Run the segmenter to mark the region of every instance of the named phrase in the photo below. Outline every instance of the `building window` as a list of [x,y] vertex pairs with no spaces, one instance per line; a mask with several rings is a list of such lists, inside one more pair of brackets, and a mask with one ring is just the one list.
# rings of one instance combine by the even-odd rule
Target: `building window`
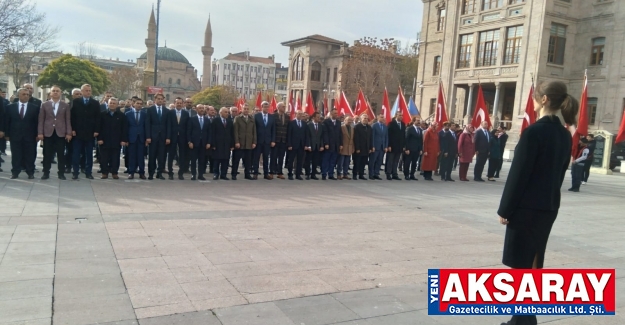
[[479,37],[478,56],[477,65],[478,67],[485,66],[492,66],[497,64],[497,53],[499,36],[500,30],[492,30],[490,31],[480,32]]
[[294,80],[303,80],[304,64],[304,59],[298,54],[294,60],[293,62],[293,66],[291,79]]
[[524,0],[509,0],[509,3],[510,5],[523,3],[526,1]]
[[436,112],[436,106],[437,98],[431,98],[430,101],[430,114],[434,114],[432,113]]
[[437,76],[440,74],[441,60],[441,56],[435,56],[434,60],[433,75],[433,76]]
[[522,41],[523,31],[523,26],[516,26],[507,28],[507,35],[505,53],[504,60],[504,64],[518,64],[519,62]]
[[476,0],[463,0],[462,7],[462,14],[467,14],[474,13],[476,8]]
[[168,80],[168,84],[170,84],[171,86],[172,82],[172,78],[169,78]]
[[333,73],[333,82],[337,82],[338,78],[338,69],[339,68],[335,67]]
[[437,31],[441,31],[444,29],[445,17],[446,13],[446,9],[445,8],[441,8],[438,12],[438,16]]
[[469,68],[471,60],[471,50],[473,43],[473,34],[469,34],[465,35],[460,35],[460,45],[458,63],[458,68]]
[[181,79],[177,79],[176,83],[177,85],[181,85]]
[[313,81],[320,81],[321,79],[321,66],[319,62],[314,62],[311,67],[311,73],[310,80]]
[[169,101],[170,99],[170,94],[166,94],[165,98],[166,96],[166,101]]
[[601,38],[595,38],[592,40],[591,63],[589,64],[594,65],[603,65],[603,61],[605,42],[605,38],[603,37],[599,37]]
[[325,82],[328,83],[329,83],[330,77],[330,68],[327,68],[326,71],[326,78]]
[[564,25],[552,23],[551,27],[549,43],[548,52],[548,62],[560,65],[564,65],[564,54],[566,43],[566,31],[567,27]]
[[597,109],[598,98],[596,98],[592,97],[587,99],[589,119],[589,125],[595,125]]
[[483,0],[483,4],[482,9],[483,10],[495,9],[503,6],[503,0]]

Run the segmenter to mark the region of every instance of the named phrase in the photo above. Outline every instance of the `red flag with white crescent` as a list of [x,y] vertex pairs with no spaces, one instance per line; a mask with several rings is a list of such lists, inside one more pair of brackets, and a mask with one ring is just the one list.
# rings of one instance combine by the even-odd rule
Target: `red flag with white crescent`
[[532,84],[528,97],[526,105],[525,112],[522,125],[521,128],[521,135],[525,129],[531,125],[535,123],[535,116],[536,116],[535,112],[534,99],[533,100],[534,94],[534,85]]
[[388,125],[391,121],[391,109],[389,101],[388,92],[386,88],[385,88],[383,96],[382,110],[382,114],[383,114],[386,120],[386,124]]
[[478,93],[476,105],[474,113],[471,124],[478,129],[483,121],[487,121],[489,130],[492,125],[490,119],[489,113],[485,102],[481,85],[479,85],[478,89]]
[[438,124],[437,129],[439,132],[443,127],[443,123],[444,123],[448,121],[448,117],[446,113],[446,106],[445,102],[443,86],[442,83],[439,83],[439,89],[437,99],[436,111],[435,116],[435,120]]

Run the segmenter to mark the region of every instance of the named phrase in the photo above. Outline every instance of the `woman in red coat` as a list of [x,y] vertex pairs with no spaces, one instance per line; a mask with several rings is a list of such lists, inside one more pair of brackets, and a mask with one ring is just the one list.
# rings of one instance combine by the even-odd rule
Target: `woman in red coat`
[[467,178],[467,173],[470,165],[473,161],[473,157],[475,153],[474,145],[473,140],[473,136],[474,128],[470,125],[466,125],[462,134],[460,135],[458,143],[458,150],[460,166],[459,172],[459,176],[461,181],[469,181]]
[[439,139],[437,128],[437,123],[433,122],[425,133],[423,143],[423,153],[421,165],[421,168],[424,174],[424,179],[427,180],[432,181],[432,171],[436,170],[437,164],[437,158],[440,152]]

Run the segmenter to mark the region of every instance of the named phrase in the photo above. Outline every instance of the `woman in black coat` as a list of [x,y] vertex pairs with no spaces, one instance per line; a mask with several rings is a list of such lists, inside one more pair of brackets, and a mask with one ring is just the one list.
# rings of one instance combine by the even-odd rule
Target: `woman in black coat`
[[[566,85],[558,80],[541,83],[536,89],[534,95],[535,110],[539,113],[540,119],[524,130],[515,150],[515,154],[498,210],[501,224],[506,225],[506,231],[503,252],[503,263],[509,267],[526,269],[543,267],[544,257],[548,238],[560,206],[560,194],[562,183],[570,161],[572,141],[570,132],[563,126],[563,121],[573,126],[579,107],[578,102],[568,94]],[[537,324],[536,316],[513,316],[509,322],[502,324],[515,325]],[[557,115],[563,116],[562,122]]]

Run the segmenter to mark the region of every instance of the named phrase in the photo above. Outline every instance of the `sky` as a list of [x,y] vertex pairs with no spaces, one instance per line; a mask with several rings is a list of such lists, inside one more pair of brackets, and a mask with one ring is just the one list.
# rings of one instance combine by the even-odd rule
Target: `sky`
[[[288,49],[279,43],[315,34],[319,34],[350,43],[362,37],[394,38],[405,42],[414,41],[421,28],[423,2],[418,0],[395,0],[391,1],[371,0],[199,0],[161,0],[159,47],[165,45],[182,53],[201,74],[203,58],[201,52],[207,20],[210,14],[213,36],[214,59],[224,57],[229,54],[249,50],[253,56],[268,57],[275,54],[277,62],[287,65]],[[151,8],[156,6],[156,0],[38,0],[37,5],[38,10],[47,14],[49,24],[60,26],[61,31],[57,38],[58,50],[75,55],[76,43],[87,42],[96,46],[98,56],[126,61],[130,59],[135,60],[146,51],[145,41]]]

